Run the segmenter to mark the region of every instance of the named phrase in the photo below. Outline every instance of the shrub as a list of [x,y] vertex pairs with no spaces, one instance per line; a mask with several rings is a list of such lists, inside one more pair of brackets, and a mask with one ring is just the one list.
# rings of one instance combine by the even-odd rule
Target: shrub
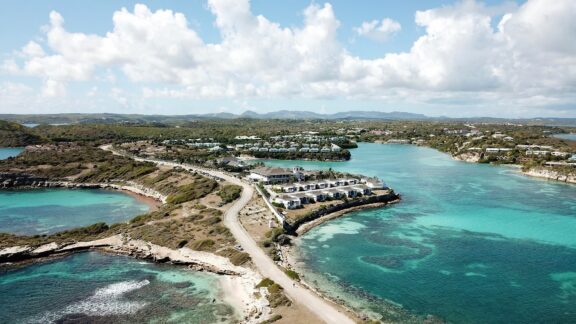
[[287,276],[296,281],[300,281],[300,278],[298,273],[294,271],[289,269],[285,269],[284,272],[285,272]]
[[251,260],[250,256],[247,253],[243,252],[238,252],[234,254],[229,258],[232,263],[233,264],[237,266],[241,265]]
[[261,282],[256,285],[256,288],[260,288],[264,287],[267,288],[273,284],[275,284],[275,283],[272,279],[268,278],[265,278],[261,280]]
[[190,247],[191,249],[199,251],[209,251],[215,244],[215,242],[213,240],[209,239],[205,239],[203,240],[198,240],[192,243]]
[[199,180],[197,180],[190,184],[185,185],[177,187],[177,192],[168,196],[167,202],[173,204],[180,204],[192,200],[201,198],[205,196],[211,192],[216,188],[217,184],[214,180],[206,178],[202,178]]
[[223,202],[224,203],[228,203],[233,201],[239,198],[242,191],[242,187],[237,185],[224,185],[226,186],[222,186],[222,187],[218,193],[218,194],[221,198]]

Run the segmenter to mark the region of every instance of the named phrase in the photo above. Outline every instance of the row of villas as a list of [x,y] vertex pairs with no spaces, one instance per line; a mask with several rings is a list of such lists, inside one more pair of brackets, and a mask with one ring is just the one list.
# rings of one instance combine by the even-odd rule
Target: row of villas
[[276,203],[281,204],[288,209],[295,209],[305,204],[324,201],[328,199],[332,199],[353,198],[372,194],[372,190],[385,189],[386,185],[380,180],[376,178],[355,179],[345,179],[323,180],[308,182],[304,182],[275,186],[275,188],[280,189],[282,193],[273,196],[272,201]]
[[[303,182],[305,170],[301,167],[296,166],[290,169],[262,167],[251,170],[248,179],[253,182],[260,182],[267,185],[274,185],[283,192],[290,193],[288,192],[305,191],[319,189],[360,184],[365,184],[372,188],[376,189],[385,187],[384,183],[377,178],[366,178],[358,179],[354,178],[336,179],[322,180]],[[294,182],[295,180],[299,182]]]
[[285,194],[275,195],[272,199],[273,202],[281,204],[288,209],[295,209],[305,204],[324,201],[328,199],[341,199],[345,197],[350,198],[354,198],[360,196],[372,194],[372,188],[363,184],[353,186],[348,186],[326,189],[313,190],[307,191],[297,192],[290,194]]
[[[288,209],[293,209],[298,208],[304,204],[324,201],[328,199],[341,199],[345,197],[350,198],[371,194],[373,190],[381,189],[385,189],[386,185],[378,178],[364,178],[360,179],[354,178],[328,179],[304,182],[304,170],[299,167],[295,167],[291,170],[278,168],[259,168],[252,170],[248,178],[255,182],[262,182],[271,186],[280,193],[272,192],[272,201],[276,203],[281,204]],[[299,182],[293,182],[296,178]]]
[[[544,156],[549,155],[557,157],[571,157],[572,153],[556,151],[548,151],[553,148],[550,146],[528,145],[517,145],[516,148],[526,150],[524,155],[531,156]],[[498,153],[509,152],[513,150],[512,148],[486,148],[485,151],[487,153]],[[483,148],[474,147],[467,150],[472,151],[481,151]]]
[[293,153],[297,152],[306,153],[325,153],[340,152],[341,148],[335,144],[331,144],[331,146],[325,146],[321,148],[317,147],[300,147],[294,146],[287,148],[282,148],[255,147],[251,147],[247,149],[248,151],[255,152],[283,153],[288,153],[292,152]]

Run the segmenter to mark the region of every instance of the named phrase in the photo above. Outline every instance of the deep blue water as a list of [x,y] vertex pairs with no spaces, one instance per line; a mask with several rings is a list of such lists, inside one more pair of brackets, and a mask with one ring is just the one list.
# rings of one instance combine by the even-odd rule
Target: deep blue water
[[0,148],[0,160],[2,160],[6,159],[10,157],[14,157],[20,154],[23,150],[23,148]]
[[104,222],[111,224],[126,221],[140,214],[147,213],[149,209],[148,205],[125,193],[108,190],[86,189],[67,189],[59,188],[57,189],[8,190],[0,190],[0,232],[6,232],[24,235],[47,234],[82,226],[90,225],[99,222]]
[[26,267],[0,274],[0,323],[194,323],[206,323],[227,322],[235,319],[234,310],[222,300],[217,276],[176,267],[143,262],[127,257],[89,252],[77,254],[58,260]]
[[347,162],[273,161],[266,162],[277,166],[301,165],[305,168],[333,168],[337,170],[378,176],[402,195],[404,201],[391,207],[357,212],[316,227],[298,240],[298,251],[306,281],[314,282],[323,290],[335,296],[343,296],[362,311],[376,312],[391,319],[383,299],[390,300],[417,314],[433,314],[451,322],[462,323],[576,323],[576,186],[525,177],[513,168],[463,163],[431,149],[404,145],[363,144],[352,152],[353,159]]

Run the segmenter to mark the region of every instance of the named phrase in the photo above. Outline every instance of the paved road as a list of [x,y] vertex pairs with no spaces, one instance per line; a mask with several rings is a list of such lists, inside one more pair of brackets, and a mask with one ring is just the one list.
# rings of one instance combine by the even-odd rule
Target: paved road
[[[243,182],[239,179],[219,171],[212,170],[194,167],[189,165],[141,158],[134,158],[135,160],[153,162],[161,165],[174,166],[178,166],[188,170],[200,172],[224,179],[229,182],[244,187],[241,196],[227,211],[224,215],[224,223],[230,230],[245,252],[249,254],[253,262],[262,276],[270,278],[284,288],[286,294],[293,300],[303,306],[308,308],[314,314],[327,323],[356,323],[343,312],[339,311],[332,303],[320,297],[313,292],[299,285],[293,286],[294,281],[287,276],[263,251],[246,231],[240,223],[238,217],[239,213],[250,200],[253,195],[254,190],[252,186]],[[112,151],[111,146],[104,146],[103,149]]]

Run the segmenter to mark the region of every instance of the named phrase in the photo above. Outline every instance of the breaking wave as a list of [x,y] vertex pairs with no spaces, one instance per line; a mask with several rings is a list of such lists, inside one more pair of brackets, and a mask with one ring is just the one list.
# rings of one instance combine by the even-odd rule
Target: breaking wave
[[53,322],[67,315],[74,314],[83,314],[89,316],[101,316],[124,315],[132,314],[147,306],[147,303],[143,302],[131,301],[122,300],[123,295],[129,292],[140,289],[151,283],[147,279],[140,281],[127,281],[116,283],[100,288],[96,289],[93,295],[81,301],[72,304],[59,311],[45,313],[26,322],[29,323],[48,323]]

